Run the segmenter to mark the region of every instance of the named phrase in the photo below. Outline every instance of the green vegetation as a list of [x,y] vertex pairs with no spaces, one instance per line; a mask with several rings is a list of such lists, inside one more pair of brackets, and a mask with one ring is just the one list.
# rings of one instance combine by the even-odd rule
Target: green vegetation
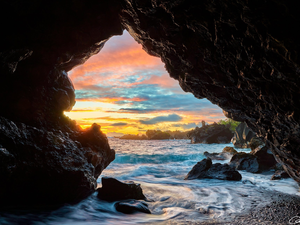
[[124,139],[137,140],[145,140],[149,139],[144,135],[139,136],[141,135],[139,135],[128,134],[124,135],[118,138],[120,139]]
[[219,124],[226,125],[228,125],[231,131],[235,132],[236,128],[240,123],[241,122],[235,121],[234,120],[227,118],[229,119],[221,120],[217,123]]
[[120,139],[140,140],[154,140],[173,139],[188,139],[187,136],[187,130],[186,132],[178,131],[179,130],[173,131],[166,131],[166,132],[159,130],[147,130],[146,135],[135,135],[129,134],[123,135]]

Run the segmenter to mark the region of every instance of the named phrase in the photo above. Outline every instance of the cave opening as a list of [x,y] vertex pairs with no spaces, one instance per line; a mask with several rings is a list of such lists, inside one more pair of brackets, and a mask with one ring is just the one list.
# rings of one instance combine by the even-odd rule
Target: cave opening
[[168,73],[165,69],[163,64],[159,58],[148,55],[136,41],[135,41],[125,29],[123,36],[115,36],[108,40],[101,51],[83,64],[72,69],[68,74],[75,88],[76,98],[76,103],[71,112],[65,112],[66,115],[77,122],[82,128],[87,128],[93,123],[97,123],[101,125],[101,130],[109,136],[118,136],[126,134],[145,134],[147,130],[160,130],[164,131],[169,130],[173,131],[177,130],[186,131],[201,125],[202,120],[209,124],[225,119],[221,109],[217,106],[204,99],[196,99],[191,93],[187,93],[182,90],[177,81],[169,77]]

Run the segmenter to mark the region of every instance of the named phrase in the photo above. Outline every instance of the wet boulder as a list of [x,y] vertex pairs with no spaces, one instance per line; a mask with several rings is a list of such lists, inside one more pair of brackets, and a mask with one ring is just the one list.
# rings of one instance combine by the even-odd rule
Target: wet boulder
[[271,178],[271,180],[278,180],[286,178],[290,178],[289,174],[285,171],[283,170],[277,170]]
[[201,179],[210,179],[229,180],[238,181],[242,179],[242,177],[240,173],[233,168],[227,164],[219,164],[221,163],[212,164],[212,159],[208,158],[197,163],[187,175],[184,180]]
[[229,147],[227,146],[223,149],[222,153],[227,153],[233,155],[237,153],[237,152],[233,147]]
[[130,181],[122,182],[114,178],[108,177],[102,177],[102,187],[98,189],[97,188],[98,195],[97,195],[100,199],[108,201],[126,200],[129,199],[143,200],[147,198],[144,195],[141,187],[140,184],[137,184],[132,181]]
[[226,160],[227,158],[226,159],[227,154],[219,153],[210,153],[206,151],[202,154],[208,158],[212,159],[213,160]]
[[249,128],[245,122],[242,122],[237,126],[233,137],[231,141],[234,145],[235,147],[240,148],[249,148],[251,139],[257,135]]
[[277,162],[275,159],[273,154],[267,146],[261,147],[263,146],[260,146],[250,152],[249,153],[257,157],[259,163],[262,170],[267,170],[272,168],[276,166]]
[[151,212],[148,207],[148,204],[142,201],[132,200],[128,200],[130,201],[123,201],[115,203],[115,207],[117,211],[127,214],[132,214],[137,212],[141,212],[149,214],[151,214]]
[[238,152],[233,148],[231,147],[226,146],[228,147],[225,147],[221,153],[210,153],[206,151],[203,153],[207,158],[211,158],[213,160],[224,160],[229,159],[236,153]]
[[250,141],[249,146],[251,149],[252,150],[253,150],[259,147],[260,145],[261,147],[265,146],[265,144],[262,140],[261,138],[257,137],[253,137]]
[[230,165],[234,168],[238,170],[245,170],[248,172],[254,173],[258,173],[261,172],[260,165],[258,161],[257,157],[251,154],[243,152],[238,152],[240,153],[237,153],[231,158]]

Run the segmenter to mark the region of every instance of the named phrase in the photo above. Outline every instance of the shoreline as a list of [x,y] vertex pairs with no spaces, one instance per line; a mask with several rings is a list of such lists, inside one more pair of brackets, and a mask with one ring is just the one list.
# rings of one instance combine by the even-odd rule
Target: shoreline
[[[271,193],[265,190],[264,197],[271,201],[266,204],[262,204],[258,202],[249,209],[247,209],[243,212],[233,215],[226,215],[226,218],[218,218],[202,222],[192,221],[181,221],[171,220],[162,222],[154,223],[150,223],[148,224],[165,225],[229,225],[281,225],[296,224],[300,224],[300,196],[278,192],[276,191]],[[288,222],[291,221],[291,223]]]

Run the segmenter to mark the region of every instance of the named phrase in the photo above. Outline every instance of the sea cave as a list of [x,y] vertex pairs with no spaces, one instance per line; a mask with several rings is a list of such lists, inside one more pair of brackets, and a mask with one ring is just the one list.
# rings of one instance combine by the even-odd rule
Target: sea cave
[[186,92],[190,92],[198,99],[205,98],[222,108],[225,116],[236,121],[244,122],[265,142],[277,161],[292,179],[300,184],[300,115],[299,76],[300,70],[298,54],[300,50],[298,26],[300,19],[299,9],[289,2],[280,0],[252,1],[229,0],[225,1],[151,0],[109,0],[96,1],[70,0],[43,2],[34,0],[30,1],[10,1],[6,0],[1,3],[2,39],[0,50],[0,180],[0,202],[1,208],[48,206],[69,203],[74,204],[85,198],[95,191],[97,178],[115,158],[115,150],[111,148],[105,135],[101,132],[100,125],[94,124],[86,130],[79,129],[73,121],[64,116],[64,111],[71,110],[75,103],[75,89],[67,73],[76,67],[83,64],[92,56],[100,52],[107,40],[116,35],[120,35],[126,30],[143,48],[150,55],[160,58],[170,76],[179,82],[180,87]]

